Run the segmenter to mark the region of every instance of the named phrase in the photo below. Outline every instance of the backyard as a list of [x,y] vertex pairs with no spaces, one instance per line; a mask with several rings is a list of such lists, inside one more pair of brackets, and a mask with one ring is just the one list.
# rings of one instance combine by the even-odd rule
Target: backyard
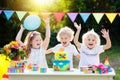
[[[64,27],[67,26],[73,30],[75,33],[77,29],[74,26],[73,22],[77,22],[79,25],[81,22],[81,27],[82,27],[79,38],[80,43],[82,41],[81,36],[89,30],[93,29],[100,35],[101,43],[101,44],[105,44],[106,43],[105,39],[101,36],[101,29],[105,28],[105,29],[109,30],[110,38],[111,38],[112,46],[109,50],[107,50],[102,54],[100,55],[100,59],[103,64],[105,60],[105,56],[108,56],[109,62],[111,67],[115,69],[116,75],[114,78],[114,80],[120,80],[120,36],[120,0],[0,0],[0,44],[0,48],[12,41],[14,41],[17,34],[20,29],[20,25],[23,24],[27,16],[31,15],[32,14],[38,15],[40,17],[41,21],[39,28],[35,30],[42,34],[43,40],[45,37],[45,29],[46,29],[45,25],[44,18],[50,17],[51,35],[49,47],[50,48],[58,44],[58,42],[56,38],[56,36],[59,30]],[[51,68],[53,64],[52,61],[54,58],[54,53],[46,54],[48,66]],[[73,61],[74,67],[75,68],[79,67],[78,66],[79,60],[74,57]],[[28,32],[30,32],[30,30],[25,29],[25,31],[21,40],[24,41],[25,38]]]

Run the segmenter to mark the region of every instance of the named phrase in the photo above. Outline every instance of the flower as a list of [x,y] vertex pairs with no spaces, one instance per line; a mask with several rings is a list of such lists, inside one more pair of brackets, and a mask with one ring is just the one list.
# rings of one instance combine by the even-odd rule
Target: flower
[[27,50],[26,46],[20,46],[18,42],[16,41],[11,41],[10,43],[5,45],[4,47],[0,49],[0,53],[3,54],[4,54],[12,60],[20,59],[24,59],[26,56],[26,48]]

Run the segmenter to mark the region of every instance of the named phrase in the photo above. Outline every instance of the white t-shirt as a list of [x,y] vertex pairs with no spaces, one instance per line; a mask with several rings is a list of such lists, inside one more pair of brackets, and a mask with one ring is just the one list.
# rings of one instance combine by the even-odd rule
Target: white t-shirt
[[77,50],[74,45],[70,44],[68,45],[70,46],[65,47],[61,44],[57,44],[55,47],[51,48],[54,53],[56,53],[60,48],[64,48],[64,51],[68,53],[68,60],[70,60],[70,68],[73,68],[73,54],[75,57],[78,53],[79,54]]
[[80,58],[79,67],[77,68],[80,68],[82,66],[95,65],[96,65],[100,63],[100,58],[99,57],[100,53],[104,52],[103,46],[96,46],[92,49],[88,49],[84,44],[81,44],[81,48],[79,49],[80,53]]
[[28,65],[29,63],[32,64],[37,64],[39,67],[44,68],[48,68],[46,59],[45,54],[45,50],[42,46],[38,49],[35,49],[31,48],[31,52],[28,59]]

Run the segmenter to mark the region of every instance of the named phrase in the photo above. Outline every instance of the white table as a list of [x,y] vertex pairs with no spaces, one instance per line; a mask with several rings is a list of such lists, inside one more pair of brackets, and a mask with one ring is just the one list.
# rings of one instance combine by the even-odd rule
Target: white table
[[112,70],[113,71],[106,74],[91,74],[93,73],[89,74],[85,74],[76,69],[73,69],[73,71],[60,72],[56,72],[51,69],[49,69],[48,68],[47,73],[32,72],[18,73],[8,73],[8,74],[10,78],[9,80],[113,80],[114,75],[115,77],[115,72],[116,71]]

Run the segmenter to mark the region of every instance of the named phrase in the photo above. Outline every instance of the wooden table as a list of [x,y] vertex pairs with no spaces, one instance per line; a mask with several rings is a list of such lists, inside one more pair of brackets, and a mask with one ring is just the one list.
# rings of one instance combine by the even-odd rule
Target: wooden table
[[51,69],[48,69],[46,73],[35,72],[31,72],[19,73],[8,73],[9,77],[10,77],[9,80],[113,80],[114,75],[115,77],[115,72],[113,68],[112,72],[111,72],[104,74],[91,74],[93,73],[89,74],[85,74],[82,72],[81,72],[77,69],[73,69],[72,71],[60,72],[56,72]]

